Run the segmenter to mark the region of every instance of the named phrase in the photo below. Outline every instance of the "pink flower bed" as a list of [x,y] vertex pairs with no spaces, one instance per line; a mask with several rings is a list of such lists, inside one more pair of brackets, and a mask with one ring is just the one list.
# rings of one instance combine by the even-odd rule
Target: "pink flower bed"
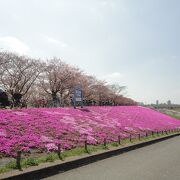
[[105,137],[108,142],[118,141],[118,137],[124,138],[129,137],[130,134],[135,137],[139,134],[142,136],[153,131],[162,131],[174,129],[180,127],[180,122],[168,116],[147,108],[135,106],[119,106],[115,107],[88,107],[84,109],[62,108],[37,108],[17,110],[0,110],[0,153],[6,155],[15,156],[15,152],[18,150],[27,151],[31,151],[34,149],[38,149],[42,151],[47,151],[56,150],[59,143],[62,149],[70,149],[78,146],[83,146],[86,139],[89,144],[98,144],[103,143]]

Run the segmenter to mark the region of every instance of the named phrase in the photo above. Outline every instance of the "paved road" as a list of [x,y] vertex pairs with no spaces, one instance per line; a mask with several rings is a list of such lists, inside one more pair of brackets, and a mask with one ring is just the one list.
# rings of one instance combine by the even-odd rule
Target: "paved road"
[[180,137],[174,137],[174,138],[167,140],[148,146],[135,150],[116,156],[103,160],[81,167],[47,178],[47,180],[180,180]]

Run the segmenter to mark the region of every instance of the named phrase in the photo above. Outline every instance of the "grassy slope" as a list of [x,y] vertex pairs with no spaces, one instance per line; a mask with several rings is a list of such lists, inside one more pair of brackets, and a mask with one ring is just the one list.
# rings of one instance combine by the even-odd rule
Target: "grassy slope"
[[174,110],[166,109],[159,109],[159,111],[172,117],[178,120],[180,120],[180,109],[172,109]]

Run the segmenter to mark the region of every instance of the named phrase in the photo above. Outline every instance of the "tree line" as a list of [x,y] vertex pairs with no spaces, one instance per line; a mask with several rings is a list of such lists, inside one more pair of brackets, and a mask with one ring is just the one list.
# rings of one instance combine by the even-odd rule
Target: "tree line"
[[31,58],[27,56],[21,56],[17,54],[9,52],[0,52],[0,102],[1,106],[8,106],[15,107],[22,106],[47,107],[59,107],[70,106],[72,103],[72,99],[74,91],[74,87],[77,85],[81,85],[83,90],[84,102],[85,105],[100,105],[98,106],[107,105],[136,105],[136,102],[129,98],[124,97],[122,93],[126,87],[117,84],[109,85],[104,81],[98,80],[96,77],[88,75],[77,67],[70,65],[63,61],[59,58],[53,58],[45,60]]

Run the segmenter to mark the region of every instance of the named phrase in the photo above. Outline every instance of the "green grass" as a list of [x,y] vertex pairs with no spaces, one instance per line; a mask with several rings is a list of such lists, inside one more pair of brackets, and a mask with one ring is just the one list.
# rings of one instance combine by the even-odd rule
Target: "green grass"
[[174,115],[167,114],[174,118],[180,120],[180,116],[173,114]]
[[166,114],[171,117],[176,118],[174,119],[180,120],[180,115],[178,115],[175,113],[163,112]]
[[35,166],[39,165],[39,161],[38,163],[37,159],[31,158],[26,158],[28,159],[24,159],[21,164],[21,166],[26,167],[26,168],[30,166]]
[[7,172],[13,169],[16,169],[16,163],[17,162],[13,161],[9,163],[8,164],[1,168],[0,169],[0,174],[3,173]]
[[[106,146],[102,145],[88,145],[88,151],[86,151],[84,147],[77,148],[65,151],[60,154],[60,158],[57,153],[51,153],[46,156],[41,157],[37,158],[36,159],[31,157],[27,158],[21,160],[21,166],[22,168],[26,168],[32,166],[37,166],[42,163],[49,162],[53,162],[59,159],[63,161],[67,158],[70,157],[77,156],[79,157],[88,153],[89,154],[91,154],[100,151],[104,151],[117,147],[122,147],[128,145],[135,144],[135,143],[148,141],[159,137],[168,136],[165,134],[158,133],[160,134],[154,133],[153,137],[152,135],[145,137],[141,137],[140,140],[140,142],[138,138],[134,139],[131,140],[131,143],[129,139],[124,139],[120,141],[120,145],[118,142],[115,142],[107,143]],[[16,165],[16,161],[15,160],[4,166],[5,167],[0,168],[0,174],[3,173],[10,171],[14,169],[17,169]],[[168,135],[175,134],[175,133],[170,132],[172,133],[168,133]]]

